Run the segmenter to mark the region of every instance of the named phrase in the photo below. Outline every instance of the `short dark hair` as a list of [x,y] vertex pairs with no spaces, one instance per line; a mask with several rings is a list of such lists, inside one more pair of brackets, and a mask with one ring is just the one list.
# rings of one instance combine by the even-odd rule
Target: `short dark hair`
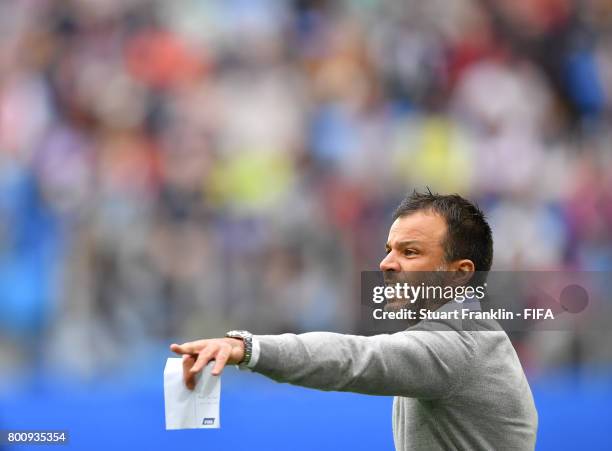
[[483,212],[476,205],[457,194],[446,195],[434,194],[428,188],[426,193],[414,191],[403,200],[393,214],[393,221],[417,211],[430,211],[440,215],[445,220],[447,227],[447,234],[444,245],[446,262],[450,262],[462,259],[471,259],[475,266],[475,271],[487,272],[491,268],[493,256],[493,245],[492,232]]

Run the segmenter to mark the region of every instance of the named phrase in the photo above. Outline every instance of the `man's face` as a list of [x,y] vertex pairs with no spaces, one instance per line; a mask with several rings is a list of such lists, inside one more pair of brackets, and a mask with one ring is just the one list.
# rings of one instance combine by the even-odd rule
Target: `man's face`
[[390,229],[386,247],[386,256],[380,263],[380,269],[384,272],[425,271],[435,271],[445,267],[444,248],[444,242],[446,237],[447,227],[444,219],[438,214],[428,211],[417,211],[406,216],[396,219]]
[[[380,268],[384,275],[385,283],[391,285],[405,282],[417,286],[422,283],[434,284],[437,278],[433,272],[448,270],[445,258],[444,246],[447,230],[446,221],[439,215],[429,211],[417,211],[408,215],[396,219],[390,229],[386,247],[386,255],[380,264]],[[418,300],[412,304],[405,300],[395,299],[388,302],[385,308],[391,310],[406,308],[418,309],[426,306],[424,302]]]

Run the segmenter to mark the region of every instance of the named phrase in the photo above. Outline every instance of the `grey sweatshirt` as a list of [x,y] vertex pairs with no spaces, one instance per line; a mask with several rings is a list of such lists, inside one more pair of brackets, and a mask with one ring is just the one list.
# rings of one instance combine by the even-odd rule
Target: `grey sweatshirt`
[[531,391],[516,353],[506,334],[495,321],[478,320],[470,327],[471,331],[464,331],[451,321],[424,321],[402,332],[367,337],[323,332],[275,335],[256,335],[260,353],[252,370],[278,381],[328,391],[345,391],[373,395],[394,396],[392,422],[396,450],[532,450],[535,446],[538,419]]

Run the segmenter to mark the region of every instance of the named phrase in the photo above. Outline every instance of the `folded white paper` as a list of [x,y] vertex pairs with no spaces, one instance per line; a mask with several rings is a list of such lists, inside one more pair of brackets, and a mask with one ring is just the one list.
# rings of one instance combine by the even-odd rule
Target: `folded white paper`
[[219,410],[221,381],[219,376],[212,376],[211,371],[215,361],[210,362],[197,377],[194,391],[187,389],[183,381],[182,358],[168,358],[164,371],[164,392],[166,429],[220,428]]

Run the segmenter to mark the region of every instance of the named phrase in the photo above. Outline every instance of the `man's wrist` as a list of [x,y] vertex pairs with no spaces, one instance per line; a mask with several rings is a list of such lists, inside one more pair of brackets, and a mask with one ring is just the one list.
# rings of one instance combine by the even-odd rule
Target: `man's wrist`
[[240,368],[249,367],[252,357],[253,341],[253,337],[251,333],[247,331],[241,330],[233,330],[226,333],[226,338],[238,339],[242,341],[243,351],[243,358],[238,364]]

